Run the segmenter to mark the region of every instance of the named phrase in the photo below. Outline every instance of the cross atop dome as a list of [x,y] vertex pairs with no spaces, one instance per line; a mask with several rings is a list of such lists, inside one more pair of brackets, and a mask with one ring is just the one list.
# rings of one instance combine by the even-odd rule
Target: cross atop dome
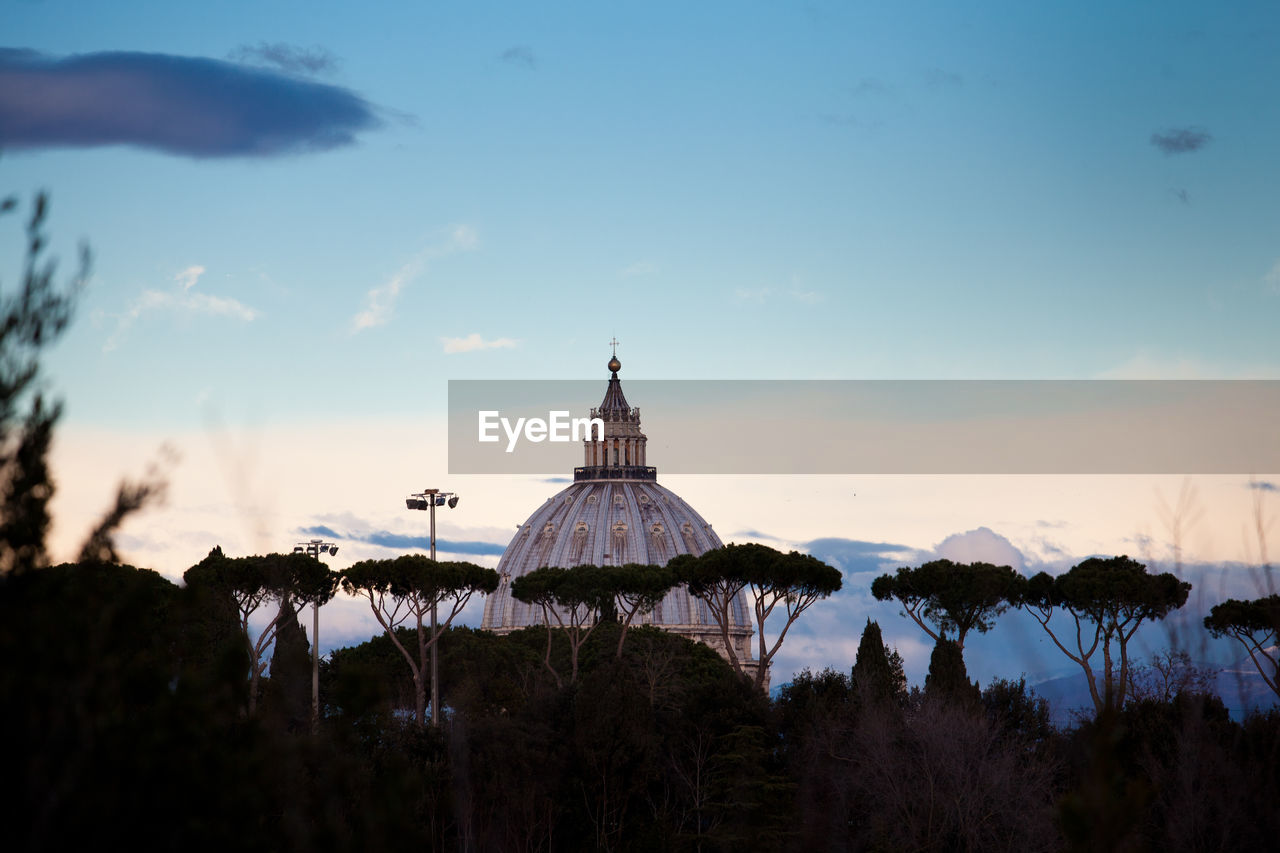
[[617,380],[617,373],[621,367],[621,363],[616,356],[616,348],[619,343],[615,336],[610,342],[612,349],[612,356],[607,366],[612,373],[612,379]]

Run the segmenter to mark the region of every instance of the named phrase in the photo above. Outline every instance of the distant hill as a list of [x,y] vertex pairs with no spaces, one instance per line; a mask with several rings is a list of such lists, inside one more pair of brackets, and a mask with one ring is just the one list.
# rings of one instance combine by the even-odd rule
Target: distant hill
[[[1280,700],[1259,675],[1250,658],[1246,657],[1220,669],[1216,681],[1215,689],[1235,719],[1241,719],[1250,711],[1279,705]],[[1075,715],[1082,712],[1091,715],[1093,707],[1086,679],[1082,671],[1074,674],[1046,679],[1032,684],[1036,693],[1049,701],[1054,723],[1063,724],[1072,722]],[[1196,662],[1197,666],[1216,668],[1212,663]],[[1101,679],[1101,673],[1096,673],[1097,678]]]

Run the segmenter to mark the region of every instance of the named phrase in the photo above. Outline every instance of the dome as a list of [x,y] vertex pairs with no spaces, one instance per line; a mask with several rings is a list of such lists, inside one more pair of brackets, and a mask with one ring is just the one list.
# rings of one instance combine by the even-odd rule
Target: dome
[[[604,401],[592,414],[604,420],[604,436],[584,442],[585,465],[574,470],[575,482],[547,500],[522,524],[498,561],[499,588],[486,598],[482,627],[500,633],[545,623],[541,608],[521,602],[510,595],[512,581],[543,566],[570,568],[579,565],[665,564],[680,554],[698,555],[723,545],[709,524],[683,499],[656,481],[656,469],[645,465],[646,438],[640,430],[639,409],[630,409],[621,390],[614,358]],[[681,587],[671,590],[653,612],[637,616],[635,624],[652,624],[705,643],[725,654],[722,636],[706,604]],[[730,636],[738,659],[746,666],[753,665],[749,641],[753,631],[745,594],[736,596],[730,612]]]
[[[653,481],[620,481],[575,482],[541,505],[520,528],[499,561],[500,587],[487,598],[483,626],[489,629],[511,629],[544,624],[541,608],[515,600],[510,594],[510,581],[543,566],[614,565],[641,563],[663,565],[678,554],[700,554],[723,545],[709,524],[677,494]],[[654,624],[689,635],[718,631],[706,605],[681,587],[671,591],[652,612],[636,619],[642,624]],[[732,618],[739,625],[750,625],[744,600],[740,597],[736,601]]]

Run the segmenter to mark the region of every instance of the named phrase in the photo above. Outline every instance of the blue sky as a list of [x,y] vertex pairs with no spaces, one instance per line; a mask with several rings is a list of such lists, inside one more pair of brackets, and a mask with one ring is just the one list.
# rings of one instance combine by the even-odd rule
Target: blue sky
[[[603,378],[609,337],[620,339],[625,378],[1280,378],[1280,168],[1280,12],[1274,3],[771,4],[100,3],[26,0],[6,4],[0,71],[0,193],[52,192],[51,236],[67,267],[81,238],[94,248],[94,276],[71,331],[47,363],[51,385],[65,397],[60,535],[70,538],[119,476],[135,474],[165,441],[179,449],[169,507],[132,527],[135,559],[177,574],[218,538],[254,548],[352,514],[374,531],[413,535],[412,521],[370,504],[388,483],[413,477],[395,492],[447,484],[438,443],[447,378]],[[696,484],[698,510],[725,531],[756,529],[793,543],[834,536],[924,549],[985,524],[1026,546],[1038,521],[1069,515],[1078,535],[1060,544],[1081,555],[1124,548],[1114,520],[1086,517],[1101,498],[1084,487],[1044,488],[1046,505],[1009,507],[991,487],[970,518],[940,508],[890,530],[848,529],[874,494],[864,488],[819,530],[815,505],[759,518],[714,478]],[[453,539],[497,543],[555,486],[475,479]],[[1232,559],[1251,493],[1239,478],[1203,487],[1214,558]],[[0,220],[0,281],[13,282],[20,260],[18,220]],[[1134,483],[1133,525],[1152,525],[1153,486]],[[909,482],[874,514],[915,507]]]

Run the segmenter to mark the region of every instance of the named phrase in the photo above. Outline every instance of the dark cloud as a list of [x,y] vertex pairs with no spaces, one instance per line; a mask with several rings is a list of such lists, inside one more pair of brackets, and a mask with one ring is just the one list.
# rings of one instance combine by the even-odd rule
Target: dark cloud
[[1267,481],[1251,481],[1248,487],[1253,490],[1275,492],[1280,491],[1280,486],[1273,482]]
[[572,478],[564,477],[547,477],[541,479],[540,482],[550,484],[566,484],[574,482]]
[[526,46],[513,46],[504,51],[499,58],[504,62],[520,66],[532,70],[536,69],[537,61],[535,56],[530,48]]
[[191,157],[257,157],[325,150],[353,144],[357,133],[381,125],[371,105],[350,90],[220,60],[141,53],[97,53],[54,59],[26,51],[0,52],[0,149],[133,145]]
[[1159,149],[1167,156],[1178,154],[1194,152],[1204,147],[1212,138],[1211,134],[1201,129],[1189,127],[1185,128],[1174,128],[1161,132],[1153,133],[1150,138],[1150,143]]
[[329,51],[321,47],[303,48],[283,43],[260,42],[256,45],[241,45],[227,55],[230,60],[244,64],[272,66],[291,73],[313,75],[331,72],[337,68],[337,58]]
[[1184,188],[1176,188],[1172,190],[1174,197],[1184,204],[1190,204],[1191,200],[1188,191]]
[[826,537],[804,543],[805,550],[813,556],[841,569],[846,575],[868,572],[887,572],[898,566],[912,562],[917,554],[917,550],[907,546],[890,543],[856,540],[834,537]]
[[[343,533],[324,525],[317,525],[299,529],[302,534],[363,543],[392,548],[430,550],[430,536],[413,536],[382,531],[363,533]],[[499,556],[505,551],[505,546],[487,542],[447,540],[436,537],[436,551],[452,554],[491,556]]]

